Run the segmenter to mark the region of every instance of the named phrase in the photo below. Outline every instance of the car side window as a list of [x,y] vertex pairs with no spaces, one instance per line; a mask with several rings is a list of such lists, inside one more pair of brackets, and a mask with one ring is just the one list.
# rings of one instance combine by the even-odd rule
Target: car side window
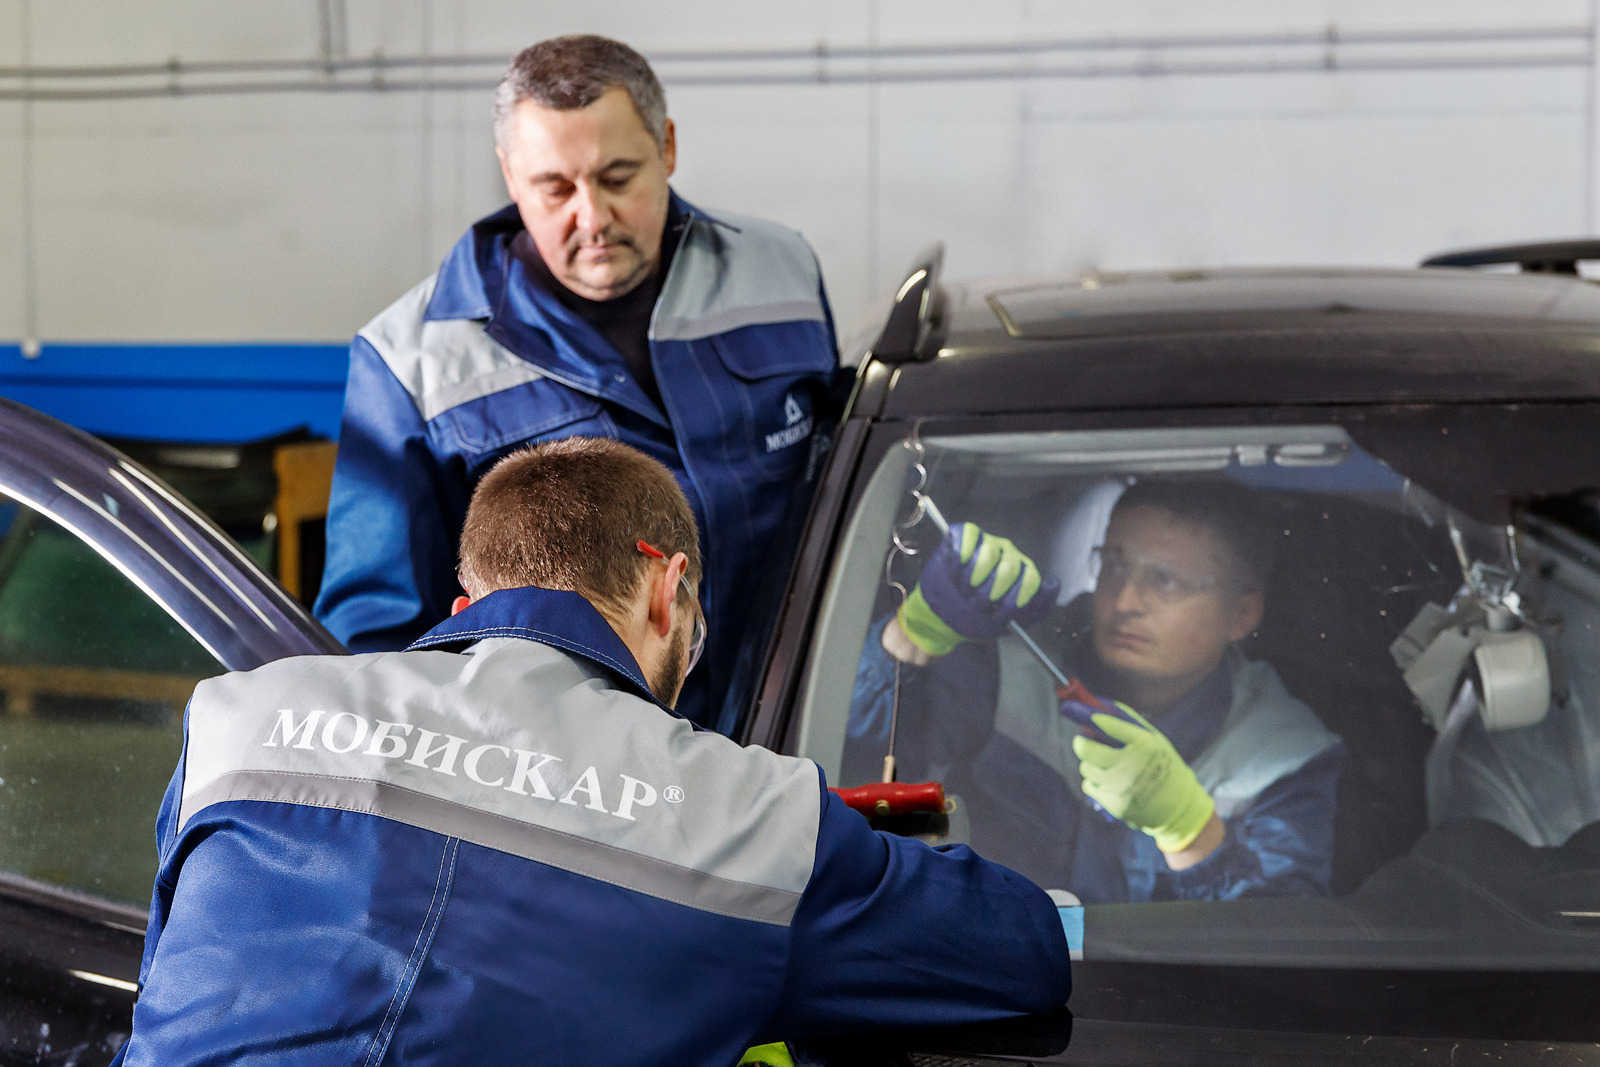
[[196,683],[225,669],[157,603],[80,538],[29,506],[9,501],[0,506],[0,877],[12,876],[133,906],[147,905],[156,867],[154,825],[161,798],[181,752],[183,710]]

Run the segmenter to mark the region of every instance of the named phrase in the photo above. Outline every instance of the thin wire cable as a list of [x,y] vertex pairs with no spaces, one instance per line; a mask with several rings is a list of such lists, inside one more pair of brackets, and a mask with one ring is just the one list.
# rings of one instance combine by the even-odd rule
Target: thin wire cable
[[[903,607],[909,594],[905,586],[894,577],[893,568],[896,559],[903,555],[909,557],[919,554],[921,550],[903,540],[902,534],[919,523],[924,515],[926,497],[924,493],[929,476],[925,463],[926,449],[920,439],[920,421],[913,426],[912,434],[901,444],[913,453],[912,470],[916,476],[916,483],[909,491],[915,503],[908,518],[896,524],[891,533],[892,545],[885,562],[885,580],[887,585],[899,594],[899,607]],[[887,748],[883,763],[882,782],[889,783],[895,781],[896,773],[895,751],[897,736],[899,704],[903,663],[897,656],[890,656],[895,661]]]

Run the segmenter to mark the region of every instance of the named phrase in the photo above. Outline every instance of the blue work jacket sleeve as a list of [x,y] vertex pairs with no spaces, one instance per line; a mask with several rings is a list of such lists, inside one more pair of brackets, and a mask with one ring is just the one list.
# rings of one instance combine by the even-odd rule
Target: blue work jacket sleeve
[[[839,354],[839,346],[836,326],[829,299],[827,295],[820,262],[813,250],[812,257],[816,267],[818,279],[818,297],[823,311],[829,350],[834,354],[834,368],[836,372],[841,369],[838,364]],[[854,368],[845,368],[850,372],[849,376],[852,380],[854,376]]]
[[350,371],[327,521],[327,554],[322,585],[313,613],[353,652],[390,651],[403,648],[449,614],[450,603],[459,592],[454,579],[460,526],[467,510],[466,478],[462,472],[447,477],[429,444],[427,428],[413,400],[366,339],[357,336],[352,345]]
[[1225,820],[1226,834],[1223,844],[1203,861],[1182,871],[1171,871],[1153,841],[1147,834],[1131,834],[1124,857],[1131,899],[1205,901],[1230,900],[1253,896],[1328,896],[1331,890],[1333,826],[1338,781],[1348,754],[1341,743],[1310,760],[1298,770],[1273,783],[1244,810]]
[[[152,891],[152,899],[143,948],[138,978],[139,992],[143,992],[163,929],[170,912],[175,886],[168,876],[166,860],[176,839],[187,748],[187,735],[175,772],[164,794],[157,816],[155,832],[158,859],[157,876]],[[109,1067],[123,1067],[128,1053],[129,1043],[125,1041],[111,1061]]]
[[175,883],[168,861],[177,841],[179,817],[188,747],[187,734],[185,729],[185,740],[176,768],[165,792],[158,812],[155,829],[156,847],[158,860],[156,877],[152,891],[152,900],[140,967],[139,982],[142,991],[171,907]]
[[963,845],[939,848],[872,830],[865,819],[824,789],[814,873],[793,920],[791,951],[780,1012],[771,1029],[775,1037],[800,1039],[874,1026],[928,1026],[982,1021],[1060,1008],[1070,992],[1069,950],[1057,911],[1046,893],[1015,872],[984,860]]

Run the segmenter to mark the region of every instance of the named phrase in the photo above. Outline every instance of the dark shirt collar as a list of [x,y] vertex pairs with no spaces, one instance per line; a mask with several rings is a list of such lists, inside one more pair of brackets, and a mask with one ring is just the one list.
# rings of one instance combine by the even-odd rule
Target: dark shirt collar
[[[619,355],[634,382],[657,408],[663,407],[661,392],[656,380],[649,336],[653,314],[689,218],[675,202],[669,202],[668,218],[661,237],[657,263],[651,275],[625,294],[604,300],[592,300],[575,293],[551,272],[525,229],[517,232],[511,239],[507,251],[516,264],[507,264],[508,275],[543,293],[595,330],[603,344],[591,339],[585,347],[592,350],[601,366]],[[537,305],[539,297],[529,294]]]
[[474,602],[412,643],[406,651],[429,649],[459,652],[485,638],[511,637],[548,645],[589,661],[607,670],[624,689],[675,715],[652,694],[630,650],[603,617],[583,596],[573,592],[526,587],[496,591]]
[[1151,720],[1172,743],[1186,762],[1191,764],[1206,750],[1221,731],[1232,705],[1233,691],[1234,656],[1231,650],[1201,683],[1179,702],[1159,717]]

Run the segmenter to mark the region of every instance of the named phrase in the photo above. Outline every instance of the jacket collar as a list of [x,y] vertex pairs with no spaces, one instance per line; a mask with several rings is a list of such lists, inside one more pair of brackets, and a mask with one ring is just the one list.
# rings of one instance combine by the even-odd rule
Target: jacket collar
[[[486,335],[551,379],[578,392],[610,401],[669,431],[671,427],[667,414],[639,387],[623,361],[596,328],[563,306],[555,296],[538,286],[515,284],[524,269],[510,252],[511,241],[525,228],[514,203],[477,222],[457,243],[442,264],[423,320],[470,319],[483,322]],[[679,246],[696,225],[730,226],[693,207],[671,192],[670,214],[688,219]]]
[[499,251],[523,226],[514,203],[477,221],[454,245],[441,264],[430,301],[424,313],[424,321],[459,319],[486,320],[491,316],[494,296],[502,288],[504,280]]
[[676,715],[652,694],[630,650],[607,622],[583,596],[573,592],[529,587],[494,591],[438,625],[409,646],[406,651],[429,649],[458,652],[486,638],[513,637],[554,647],[606,669],[619,683],[619,687]]
[[[434,291],[424,315],[425,320],[469,319],[488,320],[499,303],[505,282],[505,251],[516,234],[524,228],[515,204],[511,204],[477,221],[456,243],[441,264]],[[686,216],[691,226],[698,220],[737,232],[737,227],[689,203],[669,188],[670,212]]]

